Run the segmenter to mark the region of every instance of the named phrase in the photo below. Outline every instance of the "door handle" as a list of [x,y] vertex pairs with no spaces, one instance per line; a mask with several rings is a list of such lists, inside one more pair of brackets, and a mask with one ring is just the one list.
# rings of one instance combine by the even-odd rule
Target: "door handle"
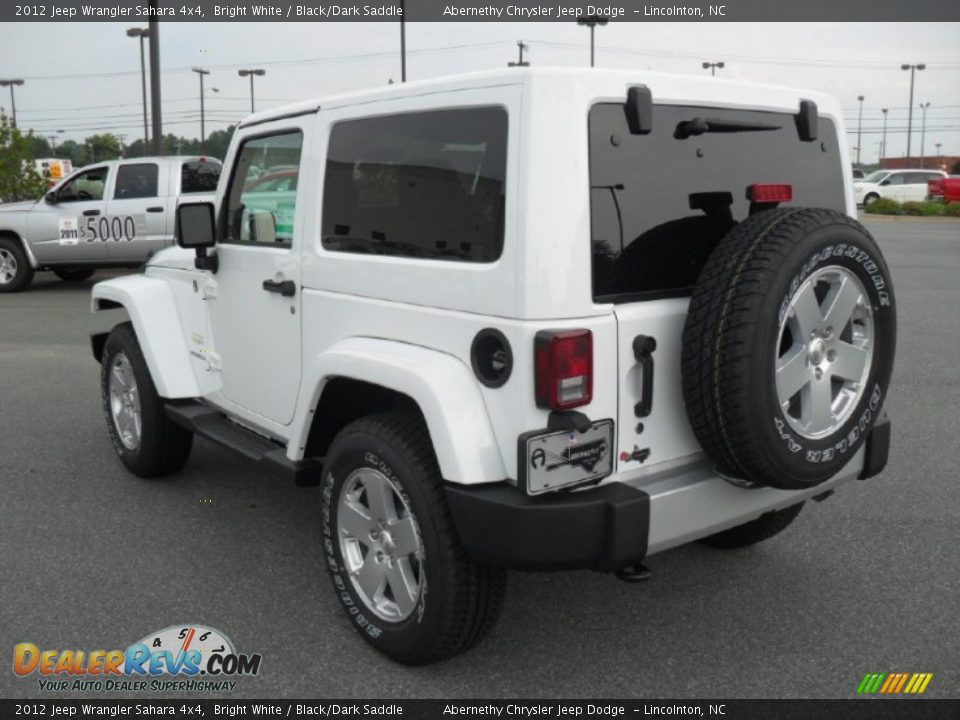
[[147,207],[146,212],[153,213],[158,213],[163,212],[164,208],[160,206]]
[[96,209],[89,209],[91,210],[86,210],[82,212],[83,217],[84,216],[96,216],[100,215],[100,210]]
[[268,292],[279,294],[284,297],[292,297],[295,295],[296,285],[294,281],[290,280],[282,281],[264,280],[261,287]]

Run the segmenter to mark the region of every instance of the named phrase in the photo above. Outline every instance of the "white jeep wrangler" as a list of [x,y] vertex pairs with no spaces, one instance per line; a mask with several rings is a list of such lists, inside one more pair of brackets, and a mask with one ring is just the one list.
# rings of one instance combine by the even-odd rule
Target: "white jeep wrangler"
[[[507,568],[534,570],[590,568],[644,580],[646,556],[696,539],[725,548],[769,539],[793,521],[807,498],[822,499],[843,482],[880,473],[887,460],[890,428],[883,411],[895,348],[895,309],[889,273],[876,243],[856,220],[841,108],[831,97],[777,87],[639,72],[537,68],[484,73],[353,93],[256,114],[240,125],[226,160],[215,203],[180,205],[177,247],[155,254],[142,274],[98,283],[93,290],[93,310],[123,307],[130,320],[93,337],[110,437],[123,463],[140,477],[160,477],[184,466],[194,434],[218,442],[304,484],[319,483],[325,554],[336,595],[364,638],[396,661],[425,664],[465,651],[490,631],[503,601]],[[261,180],[272,176],[283,188],[267,192]]]

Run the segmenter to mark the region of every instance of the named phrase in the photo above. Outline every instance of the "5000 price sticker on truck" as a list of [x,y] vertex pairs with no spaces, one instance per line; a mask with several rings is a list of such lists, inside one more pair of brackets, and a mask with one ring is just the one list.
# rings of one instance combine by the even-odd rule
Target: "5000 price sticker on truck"
[[80,242],[112,241],[119,242],[131,242],[146,235],[146,223],[144,214],[133,215],[91,216],[76,219],[63,217],[60,221],[60,244],[76,244]]

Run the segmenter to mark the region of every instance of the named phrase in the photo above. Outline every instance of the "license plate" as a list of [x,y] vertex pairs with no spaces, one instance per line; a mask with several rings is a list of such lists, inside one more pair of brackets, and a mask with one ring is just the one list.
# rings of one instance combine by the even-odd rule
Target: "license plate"
[[529,496],[601,479],[612,473],[613,447],[613,420],[596,421],[584,433],[574,430],[528,433],[520,437],[522,453],[519,480],[521,486]]

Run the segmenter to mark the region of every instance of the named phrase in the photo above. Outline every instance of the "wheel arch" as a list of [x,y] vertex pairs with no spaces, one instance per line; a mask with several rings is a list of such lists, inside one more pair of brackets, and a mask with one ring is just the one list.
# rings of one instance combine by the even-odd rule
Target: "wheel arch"
[[289,444],[295,458],[323,455],[338,430],[352,420],[373,412],[394,409],[415,409],[421,414],[427,426],[442,475],[448,481],[465,484],[502,481],[507,475],[477,381],[468,367],[458,359],[445,353],[401,342],[371,338],[352,338],[338,343],[319,355],[305,370],[301,387],[303,399],[293,424],[300,429]]
[[[122,308],[126,311],[144,355],[149,370],[159,395],[165,398],[194,398],[201,394],[194,375],[189,353],[180,321],[178,308],[172,291],[165,281],[140,275],[133,275],[100,282],[93,287],[91,305],[93,312]],[[91,341],[95,357],[102,352],[105,335],[98,333],[92,336]]]
[[32,269],[37,270],[39,265],[29,245],[23,238],[19,232],[6,228],[0,230],[0,238],[4,238],[12,240],[18,244],[26,256],[29,263]]

